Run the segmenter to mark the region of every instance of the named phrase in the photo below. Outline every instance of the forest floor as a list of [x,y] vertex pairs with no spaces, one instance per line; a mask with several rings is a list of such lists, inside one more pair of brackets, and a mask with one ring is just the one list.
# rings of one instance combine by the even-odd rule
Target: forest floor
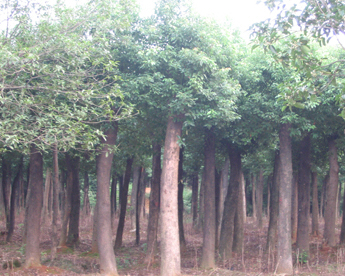
[[[50,260],[50,227],[42,225],[41,240],[41,256],[42,266],[38,268],[25,269],[23,266],[12,268],[8,265],[10,261],[19,265],[24,263],[24,252],[25,248],[22,244],[23,215],[19,215],[12,243],[6,243],[5,225],[4,220],[0,221],[0,275],[96,275],[99,271],[99,262],[97,254],[87,254],[91,248],[92,228],[92,217],[82,218],[80,228],[80,243],[73,249],[61,249],[54,260]],[[250,216],[245,224],[244,241],[244,252],[239,256],[234,255],[230,262],[217,261],[217,269],[209,270],[203,270],[197,267],[201,256],[202,232],[193,229],[190,216],[186,214],[184,227],[187,247],[182,253],[182,275],[203,275],[211,276],[236,275],[240,276],[249,275],[274,275],[275,261],[273,252],[264,252],[267,232],[267,221],[261,230],[256,228],[256,224]],[[294,275],[345,275],[345,248],[331,248],[322,246],[322,236],[316,237],[310,236],[310,259],[306,260],[303,256],[297,256],[294,250]],[[139,246],[135,246],[135,233],[131,232],[127,220],[123,240],[124,246],[116,254],[119,275],[159,275],[159,255],[156,256],[157,261],[149,267],[143,263],[146,246],[146,231],[141,231],[142,241]],[[146,230],[147,224],[146,219],[141,228]],[[340,220],[337,225],[337,234],[339,234]],[[324,228],[320,224],[320,229]],[[296,262],[297,258],[301,262]]]

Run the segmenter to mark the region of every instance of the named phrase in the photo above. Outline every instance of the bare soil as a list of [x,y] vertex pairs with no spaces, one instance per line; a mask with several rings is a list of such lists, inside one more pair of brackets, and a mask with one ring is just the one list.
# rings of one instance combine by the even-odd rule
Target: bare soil
[[[6,234],[4,220],[0,220],[0,275],[95,275],[99,273],[99,263],[97,254],[90,254],[92,231],[92,217],[81,217],[80,234],[80,243],[74,248],[59,248],[55,259],[51,261],[50,250],[51,245],[50,236],[50,228],[48,224],[42,225],[41,244],[41,258],[42,266],[28,269],[22,267],[25,260],[25,247],[22,243],[23,221],[23,213],[17,217],[17,225],[12,242],[6,244]],[[182,275],[191,275],[219,276],[228,275],[274,275],[276,261],[275,252],[264,252],[267,232],[267,220],[264,224],[264,227],[260,230],[256,227],[256,223],[252,218],[248,218],[245,227],[243,254],[235,255],[228,263],[218,260],[216,269],[210,270],[201,270],[198,265],[201,256],[202,232],[197,230],[193,229],[190,216],[186,213],[185,220],[185,235],[188,247],[182,253]],[[345,248],[338,247],[332,248],[322,245],[322,236],[315,237],[311,236],[309,261],[305,256],[301,256],[294,250],[294,263],[295,275],[345,275]],[[145,256],[147,219],[141,227],[141,241],[140,246],[135,246],[135,232],[131,231],[129,221],[126,225],[124,235],[124,247],[116,252],[119,275],[159,275],[159,254],[157,254],[155,263],[148,267],[143,261]],[[338,221],[337,228],[338,235],[340,230],[340,221]],[[320,224],[320,230],[324,227]],[[118,227],[116,222],[114,228]],[[114,240],[116,231],[114,229]]]

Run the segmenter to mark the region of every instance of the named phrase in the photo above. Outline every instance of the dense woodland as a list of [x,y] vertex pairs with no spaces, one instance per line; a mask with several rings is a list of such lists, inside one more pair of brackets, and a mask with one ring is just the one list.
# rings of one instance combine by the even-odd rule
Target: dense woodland
[[[138,4],[133,0],[93,0],[80,6],[66,7],[61,1],[51,6],[24,0],[5,0],[0,5],[0,135],[1,177],[0,210],[2,245],[11,244],[15,230],[21,233],[24,251],[23,266],[27,268],[41,266],[40,229],[49,225],[50,259],[54,260],[61,248],[75,248],[80,241],[80,218],[90,217],[93,227],[91,253],[97,253],[99,265],[98,272],[104,275],[119,275],[115,256],[123,246],[125,222],[135,234],[135,244],[141,246],[145,241],[145,267],[159,263],[160,275],[181,275],[181,254],[188,246],[184,228],[187,215],[195,231],[202,233],[202,244],[196,265],[208,271],[244,252],[244,226],[248,216],[257,229],[266,229],[264,251],[273,255],[271,272],[293,275],[295,262],[307,263],[310,256],[310,244],[313,237],[322,237],[321,248],[339,248],[345,244],[345,218],[339,235],[335,224],[345,213],[344,160],[345,140],[345,47],[340,40],[345,34],[345,3],[337,0],[304,0],[296,6],[286,7],[282,1],[269,0],[264,1],[277,17],[253,25],[250,44],[228,23],[222,23],[196,14],[189,2],[174,0],[158,0],[153,16],[140,18]],[[26,218],[18,231],[18,218],[22,214]],[[144,237],[141,230],[143,224],[147,229]]]

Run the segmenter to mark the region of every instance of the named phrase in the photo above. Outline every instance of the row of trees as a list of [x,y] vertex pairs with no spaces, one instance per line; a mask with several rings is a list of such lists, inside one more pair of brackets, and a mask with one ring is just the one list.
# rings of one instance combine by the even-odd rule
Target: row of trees
[[[193,216],[195,224],[203,226],[202,268],[215,267],[217,249],[224,260],[231,258],[233,251],[242,252],[245,191],[251,186],[253,194],[251,207],[258,220],[258,226],[262,227],[262,195],[265,176],[269,187],[269,227],[267,247],[273,250],[277,244],[277,272],[292,273],[291,228],[291,208],[298,205],[297,246],[303,252],[309,251],[310,176],[313,171],[313,209],[318,205],[316,174],[325,177],[324,210],[326,220],[324,236],[328,245],[335,246],[335,215],[339,169],[337,148],[342,149],[344,122],[339,115],[339,101],[342,97],[343,49],[320,48],[312,43],[312,38],[322,41],[325,33],[315,33],[309,21],[303,33],[294,34],[287,32],[298,16],[285,19],[280,15],[274,26],[259,24],[254,28],[257,44],[250,48],[235,30],[194,14],[189,3],[163,0],[157,3],[155,15],[140,19],[135,1],[93,1],[80,7],[67,8],[59,3],[53,6],[39,6],[30,2],[9,0],[1,7],[7,16],[2,25],[0,41],[1,119],[0,135],[2,155],[2,203],[10,236],[13,231],[16,195],[22,195],[19,201],[26,205],[26,266],[40,265],[39,239],[43,191],[43,166],[53,166],[52,234],[54,254],[59,243],[57,229],[59,205],[63,206],[61,244],[74,245],[79,239],[80,194],[79,173],[84,170],[84,205],[87,210],[89,173],[97,177],[94,240],[99,252],[101,272],[107,275],[117,275],[114,249],[112,245],[112,224],[115,205],[116,178],[120,183],[120,214],[115,243],[115,249],[122,246],[122,237],[127,205],[128,185],[133,171],[133,198],[140,207],[140,176],[151,169],[151,195],[148,237],[147,262],[151,262],[156,248],[159,216],[160,229],[161,275],[181,275],[180,248],[184,246],[182,192],[186,179],[191,179],[193,190]],[[139,208],[135,206],[137,239],[139,244]],[[197,213],[199,173],[201,177],[198,220]],[[60,181],[65,187],[65,195],[59,197]],[[292,194],[294,172],[298,190]],[[24,166],[29,168],[24,182]],[[15,179],[11,175],[11,169],[17,171]],[[292,40],[298,47],[288,47]],[[161,150],[164,146],[164,152],[161,167]],[[312,4],[307,1],[306,14]],[[257,174],[257,186],[253,180]]]

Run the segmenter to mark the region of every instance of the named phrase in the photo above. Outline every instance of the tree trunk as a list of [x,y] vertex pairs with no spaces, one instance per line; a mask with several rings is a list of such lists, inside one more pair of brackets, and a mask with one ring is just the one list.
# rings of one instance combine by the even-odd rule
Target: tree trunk
[[254,219],[255,220],[257,219],[257,215],[256,198],[256,179],[254,174],[251,175],[252,191],[252,216]]
[[219,252],[224,260],[230,259],[232,255],[233,239],[234,225],[234,221],[235,215],[237,211],[239,192],[239,187],[241,179],[241,155],[238,149],[237,149],[232,145],[229,146],[230,170],[230,180],[228,189],[224,204],[224,209],[221,228],[220,241]]
[[115,222],[115,218],[117,206],[116,204],[117,190],[117,180],[116,173],[114,173],[112,174],[111,189],[111,194],[110,198],[111,202],[111,217],[112,229],[115,229],[114,222]]
[[21,178],[22,178],[23,160],[23,158],[21,158],[20,161],[17,174],[13,182],[12,187],[10,203],[9,222],[8,232],[7,236],[6,241],[9,242],[11,241],[14,230],[15,224],[15,213],[16,203],[15,205],[17,191],[19,187],[19,183]]
[[244,186],[244,180],[242,170],[240,173],[240,181],[238,199],[237,205],[237,209],[234,220],[234,234],[232,251],[238,254],[242,254],[243,250],[243,246],[244,224],[244,216],[245,214],[243,206],[244,204],[244,193],[245,195]]
[[57,144],[54,145],[53,156],[53,195],[52,202],[53,200],[52,209],[52,241],[51,256],[52,260],[55,258],[58,244],[59,240],[58,239],[58,226],[59,204],[59,195],[60,191],[59,174],[58,153],[58,151]]
[[176,118],[169,116],[168,121],[165,142],[163,160],[163,165],[161,181],[161,201],[160,226],[161,236],[161,276],[170,276],[181,275],[180,247],[179,240],[178,213],[178,174],[179,154],[180,148],[178,144],[178,140],[181,136],[182,130],[182,121],[175,121]]
[[25,267],[40,266],[40,256],[41,256],[39,247],[40,243],[40,234],[41,212],[43,201],[43,159],[42,155],[36,147],[32,145],[30,151],[30,197],[28,198],[27,229],[26,247],[25,254],[26,259],[25,263]]
[[325,217],[324,236],[325,242],[330,246],[335,246],[336,244],[335,236],[336,208],[336,200],[338,188],[339,174],[339,168],[337,156],[337,150],[336,143],[335,139],[329,139],[329,161],[330,165],[329,180],[327,184],[326,193],[326,199],[327,197],[325,208]]
[[280,162],[281,168],[279,192],[279,207],[278,230],[278,255],[276,271],[277,274],[293,274],[292,254],[291,237],[291,203],[292,181],[292,152],[290,132],[291,124],[287,123],[281,125],[281,128],[279,133],[280,149]]
[[69,223],[69,229],[68,233],[67,242],[68,246],[73,246],[79,242],[79,228],[80,206],[80,189],[79,172],[80,158],[78,157],[73,157],[70,161],[71,168],[72,172],[72,177],[71,202],[71,209]]
[[192,176],[192,211],[193,223],[193,227],[195,227],[197,226],[198,216],[198,193],[199,187],[198,174],[196,171]]
[[11,167],[8,161],[3,156],[2,161],[2,191],[4,208],[5,212],[6,223],[6,227],[7,231],[9,229],[10,217],[10,209],[9,202],[10,204],[11,186]]
[[184,211],[183,192],[184,188],[183,179],[183,154],[184,150],[183,146],[180,150],[179,155],[178,176],[178,218],[179,232],[180,248],[183,252],[186,248],[186,243],[184,233],[183,216]]
[[205,153],[205,181],[204,214],[203,241],[201,267],[206,269],[215,267],[215,258],[216,236],[216,219],[215,196],[215,141],[216,139],[213,128],[206,130],[204,151]]
[[97,206],[97,202],[94,208],[93,223],[93,228],[92,241],[90,253],[99,253],[98,247],[97,236],[98,238],[97,231],[98,223],[97,219],[98,215]]
[[83,206],[83,212],[85,216],[91,215],[90,214],[91,210],[89,198],[88,192],[89,194],[89,176],[88,171],[85,170],[84,175],[84,189]]
[[267,236],[266,251],[269,251],[273,252],[274,251],[277,244],[277,227],[279,211],[279,186],[280,178],[279,180],[280,174],[280,162],[279,151],[276,151],[275,155],[274,166],[273,176],[270,195],[270,205],[268,233]]
[[153,263],[156,249],[157,241],[158,224],[160,205],[160,189],[161,167],[161,146],[157,143],[153,143],[152,171],[151,189],[150,198],[149,217],[147,235],[147,249],[146,253],[145,262],[149,265]]
[[309,254],[309,228],[310,206],[310,177],[311,173],[310,164],[310,133],[308,133],[302,140],[300,144],[299,168],[298,177],[298,217],[297,238],[297,242],[296,244],[298,249],[301,254],[305,253]]
[[326,187],[328,186],[329,178],[329,172],[328,172],[323,181],[323,184],[321,190],[320,207],[320,218],[322,218],[324,217],[324,213],[326,198]]
[[297,236],[298,216],[298,178],[296,173],[293,177],[292,185],[293,185],[292,189],[291,214],[291,235],[292,241],[294,244],[297,240]]
[[319,231],[318,220],[319,215],[318,196],[318,183],[317,172],[312,172],[312,235],[317,236],[319,235]]
[[344,190],[343,200],[342,213],[342,222],[341,227],[340,240],[340,244],[343,245],[345,244],[345,188]]
[[215,169],[215,215],[216,213],[215,222],[216,220],[215,229],[215,249],[218,249],[219,247],[219,236],[220,234],[218,230],[219,230],[221,222],[220,219],[221,216],[220,211],[220,200],[221,194],[220,196],[221,190],[221,173],[216,170],[218,169]]
[[336,215],[336,219],[340,218],[341,214],[340,209],[341,196],[342,186],[342,182],[340,181],[339,183],[337,195],[337,202]]
[[144,217],[144,213],[143,206],[145,195],[145,188],[146,184],[145,181],[146,175],[145,168],[142,167],[141,169],[139,185],[138,188],[136,210],[136,223],[135,227],[136,231],[136,245],[139,245],[140,241],[140,219],[143,219]]
[[136,226],[136,214],[138,209],[137,206],[138,189],[140,180],[141,167],[139,166],[137,166],[133,168],[133,177],[131,195],[131,201],[130,199],[131,208],[130,213],[131,229],[134,230]]
[[100,260],[100,272],[104,275],[117,275],[116,259],[112,244],[111,210],[110,201],[110,195],[109,191],[112,162],[114,154],[112,148],[115,145],[117,136],[117,123],[113,128],[109,128],[105,133],[106,139],[102,140],[102,149],[96,160],[97,164],[97,236],[97,241]]
[[[218,237],[220,237],[221,225],[224,209],[224,203],[227,192],[227,191],[229,184],[229,176],[230,160],[228,156],[227,157],[224,163],[221,173],[220,192],[220,200],[219,198],[220,204],[220,209],[219,211],[220,215],[219,220]],[[218,241],[218,248],[219,246],[219,239]]]
[[114,249],[115,250],[116,250],[122,247],[122,241],[125,219],[127,208],[127,204],[128,190],[130,179],[133,160],[134,158],[132,157],[127,159],[126,166],[126,170],[124,176],[121,193],[120,194],[120,200],[121,204],[120,215],[118,225],[115,242]]
[[258,227],[261,229],[263,225],[263,194],[264,182],[263,171],[264,170],[260,169],[257,181],[256,196],[256,212]]
[[47,219],[48,213],[48,205],[50,193],[51,187],[51,172],[50,168],[47,168],[46,175],[45,183],[44,187],[44,191],[43,204],[41,217],[42,219],[42,224],[45,224]]
[[60,239],[59,246],[66,246],[67,242],[67,237],[69,218],[70,220],[71,206],[72,187],[73,183],[73,174],[71,168],[69,164],[69,156],[68,158],[66,153],[65,157],[67,168],[66,187],[63,199],[64,199],[64,203],[63,205],[64,209],[63,214],[62,223],[60,235]]
[[198,223],[198,229],[202,229],[203,228],[204,220],[204,197],[205,179],[206,177],[205,170],[204,168],[202,175],[201,183],[200,187],[199,202],[199,206]]

